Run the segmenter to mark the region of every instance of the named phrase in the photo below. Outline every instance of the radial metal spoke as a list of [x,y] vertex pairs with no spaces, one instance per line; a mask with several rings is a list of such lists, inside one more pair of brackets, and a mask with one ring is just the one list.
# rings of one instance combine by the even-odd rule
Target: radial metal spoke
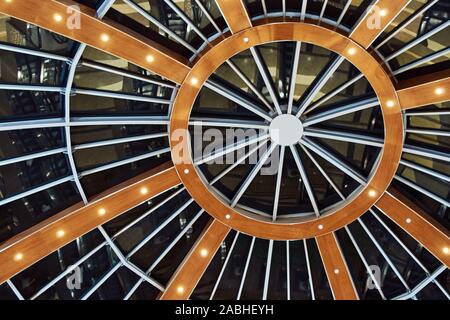
[[274,244],[274,240],[270,240],[267,254],[267,260],[266,265],[265,278],[264,283],[262,300],[267,300],[268,292],[270,277],[270,273],[272,261],[273,248]]
[[270,124],[260,121],[237,120],[226,118],[221,119],[217,118],[209,118],[191,117],[189,124],[195,126],[215,127],[236,128],[255,129],[268,130]]
[[336,167],[359,183],[364,186],[367,185],[367,179],[359,173],[332,154],[324,148],[307,138],[305,138],[300,142],[305,146]]
[[323,17],[327,6],[328,0],[324,0],[321,10],[319,17],[319,22],[321,21]]
[[236,64],[231,61],[233,60],[227,60],[226,62],[230,67],[252,91],[261,101],[270,111],[274,111],[272,107],[265,97],[264,96],[255,86],[249,78],[240,70],[238,66],[234,65]]
[[344,115],[353,113],[375,107],[379,105],[378,97],[373,97],[375,98],[370,98],[351,103],[346,105],[334,107],[329,110],[321,112],[315,115],[309,117],[305,120],[303,124],[305,127],[339,117]]
[[401,164],[412,169],[416,170],[447,182],[450,182],[450,176],[444,174],[430,169],[426,167],[416,164],[412,162],[408,161],[402,159],[401,161],[400,159],[400,164]]
[[303,240],[303,241],[305,257],[308,274],[308,278],[310,289],[311,296],[312,300],[315,300],[315,293],[313,280],[312,275],[312,271],[309,256],[307,244],[306,239]]
[[165,148],[158,150],[141,155],[126,159],[114,162],[104,165],[83,171],[80,173],[80,177],[83,177],[103,171],[118,167],[120,166],[139,161],[171,152],[170,148]]
[[229,249],[226,257],[220,272],[217,278],[210,296],[209,300],[213,300],[214,297],[220,282],[221,281],[226,268],[230,259],[235,246],[239,237],[240,233],[241,232],[237,231],[233,241]]
[[381,288],[381,284],[379,280],[374,274],[369,265],[363,253],[353,235],[350,231],[348,227],[349,226],[344,227],[349,237],[359,256],[361,260],[365,267],[366,271],[370,277],[383,300],[387,300]]
[[306,147],[301,144],[300,145],[302,149],[307,155],[318,169],[324,177],[336,192],[341,198],[343,200],[347,199],[346,198],[339,189],[334,182],[313,156],[308,150]]
[[448,208],[450,208],[450,201],[444,199],[429,191],[413,182],[398,175],[397,174],[394,178],[399,181],[413,189],[436,201],[440,203]]
[[291,295],[290,276],[290,240],[286,241],[286,281],[287,285],[286,287],[287,295],[287,299],[288,301],[291,300]]
[[208,20],[213,26],[220,35],[222,33],[222,31],[218,26],[214,19],[206,8],[200,0],[195,0],[196,5],[201,9],[202,13],[206,16]]
[[0,206],[13,202],[17,200],[24,199],[27,197],[40,192],[43,191],[48,190],[56,186],[58,186],[70,181],[73,181],[73,176],[66,176],[68,177],[61,178],[57,180],[38,186],[24,192],[0,199]]
[[121,125],[168,125],[169,121],[168,117],[160,116],[125,116],[123,117],[112,116],[108,117],[75,117],[70,119],[70,126],[98,126]]
[[63,56],[57,55],[43,51],[30,49],[24,47],[12,45],[10,44],[0,43],[0,50],[3,50],[22,54],[27,55],[31,55],[44,58],[49,59],[66,62],[70,62],[70,58]]
[[254,246],[256,238],[252,236],[252,240],[250,246],[248,255],[246,261],[239,288],[236,300],[240,300],[241,298],[242,293],[245,281],[250,263]]
[[67,152],[67,150],[64,146],[60,148],[52,149],[36,153],[29,154],[22,156],[7,159],[3,160],[0,161],[0,167],[24,161],[32,160],[35,159],[49,156],[62,153]]
[[110,91],[101,90],[87,89],[75,88],[77,89],[72,89],[73,93],[92,96],[109,98],[126,100],[135,101],[145,102],[159,104],[170,104],[173,103],[169,100],[160,98],[148,97],[144,95],[140,95],[126,94]]
[[262,135],[256,136],[246,140],[240,141],[230,146],[216,150],[207,155],[202,155],[202,158],[193,161],[196,166],[201,165],[219,158],[223,156],[241,149],[253,144],[257,144],[266,140],[270,138],[268,134],[264,134]]
[[345,61],[345,57],[339,56],[335,58],[326,66],[318,77],[316,77],[313,83],[308,90],[307,95],[301,100],[299,105],[299,109],[296,115],[298,117],[300,117],[311,103],[316,95],[319,93],[331,77],[341,65]]
[[336,23],[339,26],[341,23],[350,6],[352,2],[352,0],[347,0],[347,1]]
[[268,91],[276,110],[278,114],[282,114],[282,110],[281,109],[276,91],[270,73],[267,68],[266,64],[265,64],[261,55],[257,48],[253,47],[250,50],[257,67],[262,78]]
[[358,218],[358,221],[361,226],[369,237],[377,249],[381,254],[390,267],[401,282],[407,291],[411,291],[409,286],[397,268],[389,257],[383,249],[380,244],[375,238],[371,232],[360,218]]
[[64,118],[48,118],[50,119],[28,120],[9,122],[4,122],[0,123],[0,131],[24,130],[29,129],[36,129],[61,127],[65,126]]
[[210,185],[213,185],[233,170],[239,165],[241,164],[248,158],[252,155],[264,145],[266,144],[264,143],[259,143],[261,144],[257,145],[237,161],[236,161],[230,166],[224,170],[218,175],[210,182]]
[[128,78],[133,79],[147,83],[156,85],[168,88],[174,89],[177,87],[169,82],[158,80],[153,79],[149,77],[138,73],[132,72],[119,68],[113,67],[105,64],[94,62],[89,60],[85,60],[80,63],[83,66],[97,70],[103,71],[114,74],[124,77]]
[[301,177],[309,198],[315,214],[318,217],[320,217],[320,211],[318,207],[314,192],[310,184],[309,179],[303,166],[302,161],[299,155],[295,146],[294,144],[294,146],[290,146],[290,149],[293,156]]
[[364,74],[360,73],[344,83],[340,85],[336,88],[330,92],[326,94],[315,102],[311,104],[311,105],[306,111],[305,109],[304,115],[306,115],[325,103],[334,97],[338,94],[352,85],[358,81],[364,78]]
[[358,144],[376,147],[381,148],[384,146],[384,140],[379,138],[366,136],[365,135],[349,133],[341,131],[307,128],[304,132],[304,136],[311,137],[321,138]]
[[59,93],[63,92],[64,88],[63,87],[59,87],[44,85],[39,85],[19,84],[10,84],[0,83],[0,90],[7,90],[26,91],[47,92],[55,92]]
[[422,157],[434,159],[446,162],[450,162],[450,155],[447,153],[426,148],[409,145],[405,145],[403,149],[403,152],[416,155],[422,156]]
[[226,87],[216,80],[210,78],[205,83],[205,87],[215,92],[232,101],[250,111],[263,118],[268,121],[270,121],[273,119],[266,112],[262,110],[259,105],[256,104],[242,95],[229,88]]
[[450,54],[450,48],[445,48],[441,50],[425,56],[421,58],[404,65],[401,67],[397,69],[392,72],[393,75],[396,76],[402,73],[420,66],[429,62],[447,55]]
[[277,217],[281,187],[283,172],[284,159],[285,155],[285,146],[280,146],[279,151],[280,149],[280,154],[278,170],[274,200],[272,221],[276,221]]
[[413,47],[428,39],[432,36],[450,26],[450,20],[447,20],[447,21],[443,23],[422,35],[416,38],[405,45],[400,49],[396,51],[384,59],[385,62],[388,62],[394,59],[403,53],[407,51]]
[[231,202],[231,207],[235,207],[243,195],[254,179],[266,162],[270,156],[273,152],[277,145],[273,142],[267,151],[262,155],[259,161],[253,168],[249,175],[248,175],[243,183],[233,198]]
[[430,129],[429,130],[423,129],[406,129],[406,132],[412,134],[428,135],[437,136],[450,137],[450,131],[446,131]]
[[151,134],[131,137],[114,139],[108,140],[91,142],[83,144],[73,146],[73,150],[79,150],[92,148],[99,147],[107,146],[124,143],[128,143],[146,140],[148,140],[166,137],[168,136],[168,133],[154,133],[156,134]]
[[300,59],[301,49],[302,43],[300,42],[296,42],[295,45],[295,49],[292,68],[291,79],[289,89],[289,96],[287,114],[291,114],[293,109],[294,98],[295,92],[298,68]]

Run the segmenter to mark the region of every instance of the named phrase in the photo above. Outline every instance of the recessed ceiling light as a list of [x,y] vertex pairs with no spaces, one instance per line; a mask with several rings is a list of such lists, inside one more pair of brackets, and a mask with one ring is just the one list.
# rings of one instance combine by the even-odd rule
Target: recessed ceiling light
[[106,214],[106,209],[102,208],[98,209],[98,213],[101,217],[102,216]]
[[147,55],[146,57],[146,61],[150,63],[154,62],[154,56],[152,55]]
[[373,198],[377,196],[377,192],[376,191],[372,189],[372,191],[371,189],[368,193],[369,196]]
[[61,22],[63,18],[60,14],[56,13],[53,15],[54,20],[57,22]]
[[229,214],[228,214],[224,217],[228,220],[232,219],[231,218],[231,215]]
[[334,268],[334,273],[337,274],[341,273],[340,272],[340,270],[336,268],[335,270]]
[[184,293],[185,290],[183,286],[178,286],[177,288],[177,292],[180,294]]
[[185,169],[184,172],[185,174],[189,174],[190,172],[190,170],[189,169]]
[[17,261],[19,261],[23,259],[23,255],[22,253],[18,253],[14,256],[14,260]]
[[446,247],[443,248],[443,253],[447,255],[450,253],[450,248]]
[[387,107],[391,108],[395,106],[395,102],[393,100],[389,100],[389,102],[388,100],[386,104],[387,106]]
[[197,85],[199,81],[198,80],[197,78],[193,77],[190,81],[191,84],[193,85]]
[[62,238],[65,234],[65,231],[63,230],[58,230],[56,234],[56,235],[58,238]]
[[203,257],[207,257],[208,255],[208,250],[207,249],[203,249],[200,251],[200,255]]
[[109,35],[105,34],[102,34],[101,37],[100,37],[103,42],[108,42],[109,40]]
[[410,224],[412,222],[411,218],[407,218],[406,221],[406,223]]
[[383,9],[379,12],[380,16],[384,17],[387,15],[388,11],[385,9]]
[[444,94],[445,91],[444,88],[440,87],[436,88],[435,91],[436,95],[440,95]]
[[143,187],[140,189],[140,193],[143,195],[146,195],[148,192],[148,188],[147,187]]
[[356,48],[352,47],[349,49],[348,48],[348,52],[351,56],[352,55],[356,54],[356,50],[357,52]]
[[321,230],[323,230],[324,227],[321,223],[319,226],[318,224],[318,229]]
[[249,38],[248,37],[244,37],[243,40],[244,43],[248,43],[249,42]]

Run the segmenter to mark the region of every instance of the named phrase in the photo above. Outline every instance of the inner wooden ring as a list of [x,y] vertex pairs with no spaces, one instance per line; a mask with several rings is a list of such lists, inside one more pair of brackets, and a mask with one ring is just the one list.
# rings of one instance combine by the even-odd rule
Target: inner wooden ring
[[[174,165],[183,183],[190,194],[201,207],[212,216],[232,228],[246,234],[261,238],[277,240],[294,240],[314,237],[332,232],[353,222],[375,204],[389,186],[397,170],[403,149],[403,122],[400,104],[393,84],[388,74],[373,56],[354,41],[325,27],[302,22],[278,22],[257,26],[232,35],[218,43],[200,58],[195,64],[181,86],[173,106],[170,124],[170,143]],[[284,219],[275,222],[250,212],[243,213],[232,208],[215,194],[203,180],[192,163],[190,140],[188,134],[189,121],[194,102],[203,85],[213,72],[234,55],[255,46],[276,41],[300,41],[323,47],[344,57],[363,73],[373,88],[380,102],[384,119],[385,140],[381,157],[368,184],[335,211],[321,216],[315,220],[306,221],[301,218]]]

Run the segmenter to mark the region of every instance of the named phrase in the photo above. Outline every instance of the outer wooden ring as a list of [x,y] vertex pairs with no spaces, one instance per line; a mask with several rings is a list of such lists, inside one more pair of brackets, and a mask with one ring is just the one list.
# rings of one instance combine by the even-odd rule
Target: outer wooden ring
[[[218,43],[197,61],[182,84],[176,98],[171,115],[170,128],[170,140],[173,161],[181,180],[195,201],[212,216],[230,227],[243,233],[262,238],[278,240],[291,240],[316,237],[339,229],[351,223],[372,207],[388,188],[398,168],[403,146],[403,123],[401,109],[395,88],[390,78],[383,68],[372,55],[354,41],[336,32],[321,26],[299,22],[279,22],[257,26],[232,35]],[[299,219],[285,220],[275,223],[249,212],[244,214],[233,209],[208,188],[194,166],[190,152],[183,153],[179,150],[190,150],[190,142],[187,136],[190,114],[198,93],[209,76],[229,58],[251,47],[275,41],[300,41],[320,46],[340,54],[352,63],[363,73],[374,89],[379,99],[383,113],[385,132],[385,142],[381,158],[371,179],[365,188],[337,210],[315,220],[303,221]],[[376,196],[370,196],[368,191],[376,191]],[[349,48],[355,49],[356,53],[350,55]],[[243,41],[248,38],[248,42]]]

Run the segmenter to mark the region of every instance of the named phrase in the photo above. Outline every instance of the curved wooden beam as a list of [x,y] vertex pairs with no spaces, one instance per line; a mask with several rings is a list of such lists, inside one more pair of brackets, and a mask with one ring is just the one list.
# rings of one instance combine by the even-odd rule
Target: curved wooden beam
[[379,200],[376,205],[381,211],[419,242],[431,253],[444,264],[450,268],[450,235],[448,231],[435,220],[397,190],[391,187]]
[[232,33],[236,33],[238,32],[252,27],[251,19],[250,19],[246,9],[245,5],[242,0],[215,0],[224,18]]
[[[106,18],[101,20],[96,18],[95,10],[70,0],[41,0],[37,1],[21,0],[0,1],[0,12],[59,34],[128,61],[176,83],[181,83],[189,72],[186,59],[172,52],[155,42]],[[73,9],[78,7],[80,11]]]
[[159,298],[161,300],[187,300],[190,296],[222,243],[225,239],[231,229],[219,221],[214,219],[205,229],[191,250],[175,273],[169,283],[166,289]]
[[410,80],[399,82],[397,92],[402,109],[404,110],[416,108],[423,106],[435,104],[450,100],[450,71],[449,69],[417,77]]
[[366,12],[365,14],[351,33],[350,38],[362,46],[367,49],[378,37],[385,29],[409,3],[412,0],[377,0]]
[[336,300],[359,300],[353,281],[344,258],[340,247],[334,233],[330,233],[328,234],[317,237],[316,240],[322,260],[333,295]]
[[97,227],[115,218],[125,212],[181,183],[178,175],[171,163],[167,163],[107,190],[95,198],[86,206],[80,203],[65,210],[16,236],[7,241],[0,246],[0,285],[4,282],[48,255]]
[[[257,237],[275,240],[295,240],[314,237],[335,231],[352,222],[369,210],[389,186],[397,170],[403,147],[403,119],[399,101],[393,83],[384,69],[372,55],[352,40],[330,29],[308,23],[292,22],[277,22],[262,25],[245,30],[222,40],[202,56],[196,63],[180,88],[172,110],[170,128],[170,140],[173,161],[183,183],[199,205],[215,218],[234,229]],[[385,140],[381,158],[370,181],[353,196],[351,200],[314,220],[307,218],[297,218],[285,219],[281,222],[275,222],[271,219],[265,219],[258,215],[244,210],[236,210],[215,193],[211,189],[198,173],[191,154],[182,150],[191,150],[189,137],[187,136],[191,111],[197,96],[210,75],[228,59],[238,53],[258,45],[278,41],[295,41],[311,43],[331,50],[346,58],[362,72],[375,90],[382,109],[385,131]]]

